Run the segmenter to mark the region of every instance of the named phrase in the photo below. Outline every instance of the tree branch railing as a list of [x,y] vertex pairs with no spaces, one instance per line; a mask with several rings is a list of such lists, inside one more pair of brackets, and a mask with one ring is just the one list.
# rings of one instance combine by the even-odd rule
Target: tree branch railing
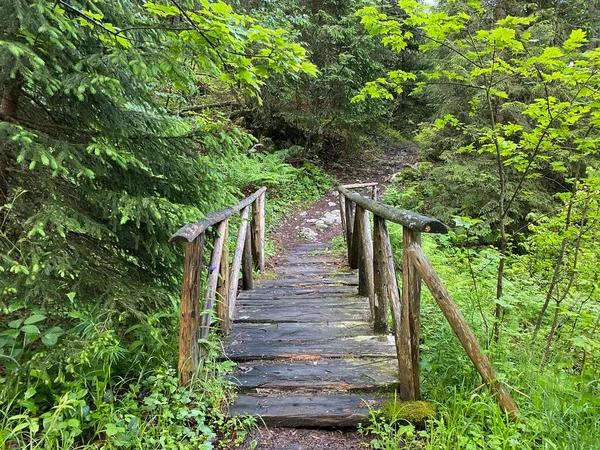
[[[504,385],[497,380],[497,376],[481,346],[421,248],[421,233],[447,233],[447,227],[440,221],[408,211],[400,210],[377,201],[377,182],[338,186],[339,203],[343,229],[348,249],[348,257],[350,268],[359,269],[359,294],[368,296],[373,322],[374,333],[388,334],[387,311],[390,307],[398,361],[399,396],[401,400],[416,400],[420,399],[419,366],[420,319],[421,280],[424,281],[463,347],[484,381],[490,388],[503,411],[514,416],[518,409]],[[398,287],[392,248],[387,225],[387,220],[403,226],[402,292]],[[372,188],[371,199],[349,189]],[[373,214],[373,231],[370,224],[369,212]]]
[[[235,309],[240,269],[242,273],[242,289],[247,290],[252,289],[253,285],[252,275],[253,267],[260,271],[264,270],[265,201],[266,187],[262,188],[232,207],[208,214],[205,218],[184,226],[171,236],[170,242],[184,242],[184,268],[181,297],[178,368],[180,386],[188,385],[197,371],[201,359],[206,352],[198,343],[208,338],[214,309],[221,333],[230,333],[232,319]],[[207,277],[207,285],[202,303],[199,296],[202,290],[203,254],[206,231],[211,229],[215,232]],[[231,264],[229,266],[229,218],[239,212],[241,219],[237,234],[237,241]]]

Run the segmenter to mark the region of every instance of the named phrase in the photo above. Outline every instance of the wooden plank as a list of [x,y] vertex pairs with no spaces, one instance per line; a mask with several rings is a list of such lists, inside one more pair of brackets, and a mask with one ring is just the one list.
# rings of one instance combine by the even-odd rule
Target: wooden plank
[[363,358],[376,357],[389,357],[394,355],[395,345],[392,336],[362,336],[334,337],[322,340],[308,339],[271,339],[269,335],[262,336],[258,335],[246,335],[236,335],[229,343],[227,349],[227,357],[235,361],[262,359],[315,359],[327,357],[344,358],[351,356]]
[[241,221],[238,230],[237,240],[229,277],[229,296],[228,300],[229,306],[229,314],[231,318],[235,312],[235,303],[237,295],[239,275],[242,259],[243,251],[245,243],[246,234],[248,227],[248,222],[249,210],[247,206],[241,211]]
[[502,410],[514,417],[518,412],[518,408],[503,383],[497,381],[497,376],[481,346],[460,311],[456,306],[445,287],[423,252],[420,246],[415,243],[406,250],[412,262],[425,282],[461,344],[472,361],[483,380],[488,385],[495,396]]
[[268,323],[246,323],[236,324],[235,331],[226,341],[228,345],[236,341],[235,345],[237,345],[245,340],[252,339],[259,341],[266,339],[273,341],[325,341],[333,339],[366,336],[374,336],[368,322],[362,321],[340,321],[328,324],[324,323],[315,323],[308,327],[300,323],[284,323],[280,324]]
[[204,314],[202,314],[200,325],[200,337],[207,340],[209,333],[212,314],[217,294],[217,287],[223,250],[225,243],[227,225],[227,219],[217,224],[215,231],[216,235],[213,242],[213,248],[209,265],[209,270],[207,286],[203,307]]
[[397,209],[377,201],[373,200],[350,191],[342,187],[336,188],[345,196],[347,201],[359,205],[377,215],[387,220],[397,223],[414,230],[429,233],[439,233],[444,234],[448,231],[446,226],[440,221],[408,211]]
[[170,242],[191,242],[209,227],[228,218],[237,212],[242,210],[245,208],[266,192],[266,187],[262,187],[251,195],[232,207],[208,214],[205,218],[193,223],[186,224],[170,237]]
[[231,416],[242,415],[260,416],[259,420],[268,426],[289,427],[326,427],[330,426],[341,427],[355,427],[369,418],[370,408],[377,408],[390,397],[355,394],[351,395],[336,394],[338,395],[262,397],[243,395],[238,396],[229,411]]
[[247,307],[274,308],[295,307],[318,308],[341,307],[360,308],[364,309],[368,304],[365,297],[359,297],[354,295],[340,296],[329,296],[325,297],[316,295],[311,297],[303,296],[298,296],[278,298],[244,298],[238,297],[237,302],[238,308]]
[[346,391],[354,391],[369,392],[375,390],[393,389],[397,387],[396,362],[393,358],[343,359],[331,359],[327,358],[310,361],[251,361],[240,363],[230,378],[243,393],[258,389],[279,389],[283,390],[306,389],[314,389],[339,392]]
[[180,315],[178,370],[178,380],[179,386],[187,386],[198,369],[199,356],[198,349],[199,325],[199,296],[201,279],[200,275],[202,268],[202,257],[204,233],[185,246],[184,255],[184,263]]
[[374,322],[374,332],[382,334],[388,334],[388,321],[387,317],[388,301],[388,277],[386,276],[387,264],[385,243],[387,236],[387,231],[384,220],[374,214],[373,222],[374,226],[373,235],[373,275],[375,296],[374,303],[374,312],[373,316]]
[[306,323],[323,322],[327,323],[340,320],[369,320],[369,311],[363,307],[355,308],[351,308],[347,306],[333,306],[319,310],[318,308],[308,310],[305,306],[291,306],[280,309],[274,312],[266,308],[255,307],[244,305],[236,315],[235,323],[246,322],[269,322],[273,323],[288,322],[302,322]]
[[[263,296],[270,297],[268,296],[278,297],[289,294],[289,296],[311,294],[331,295],[340,294],[349,294],[356,295],[356,282],[342,282],[333,280],[321,282],[317,281],[311,282],[302,279],[292,280],[288,279],[281,283],[274,281],[267,283],[260,283],[258,288],[241,293],[240,297],[247,298],[257,298]],[[293,281],[293,288],[289,287]]]
[[228,219],[226,219],[221,223],[225,223],[223,236],[224,244],[219,267],[219,275],[217,283],[217,302],[216,313],[218,321],[219,330],[223,333],[226,334],[230,332],[231,324],[229,310],[229,232]]
[[400,399],[409,401],[418,400],[420,396],[419,373],[419,351],[420,329],[420,311],[421,279],[407,250],[412,244],[420,246],[421,240],[420,232],[411,229],[403,226],[403,257],[402,288],[402,319],[400,331],[402,346],[402,359],[407,385],[406,390],[407,398]]
[[247,228],[245,235],[245,239],[244,248],[242,254],[242,290],[251,290],[253,287],[253,279],[252,250],[252,235],[251,230]]

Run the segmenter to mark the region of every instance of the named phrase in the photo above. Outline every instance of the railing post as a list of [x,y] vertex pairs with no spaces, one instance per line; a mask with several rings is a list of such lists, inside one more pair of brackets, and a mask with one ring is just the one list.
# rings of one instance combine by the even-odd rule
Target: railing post
[[244,247],[245,246],[246,234],[248,228],[249,206],[245,206],[241,211],[241,221],[238,230],[238,235],[229,278],[229,291],[228,293],[229,297],[228,301],[229,305],[229,309],[228,313],[230,318],[235,314],[235,305],[238,289],[238,283]]
[[364,269],[360,269],[361,263],[362,248],[361,239],[361,222],[363,218],[363,214],[361,212],[361,207],[358,205],[354,205],[354,216],[353,229],[351,243],[352,250],[349,263],[352,269],[359,269],[359,293],[366,296],[366,292],[364,289],[364,278],[362,284],[360,280],[364,275]]
[[361,247],[361,257],[359,279],[359,294],[368,296],[372,318],[374,325],[374,329],[377,328],[376,322],[375,297],[375,293],[373,269],[373,244],[371,234],[369,217],[366,209],[357,205],[356,208],[356,216],[360,215],[360,230],[359,228]]
[[344,196],[345,207],[346,223],[346,238],[348,254],[348,260],[351,268],[355,269],[358,267],[352,265],[352,244],[353,238],[354,216],[354,203],[350,200]]
[[244,249],[242,256],[242,290],[250,290],[253,288],[252,269],[252,230],[247,228],[245,235]]
[[421,242],[421,233],[403,225],[403,265],[402,288],[402,305],[401,312],[402,318],[400,330],[401,336],[403,358],[403,363],[406,364],[406,370],[409,375],[407,392],[408,398],[402,400],[418,400],[420,396],[419,373],[419,351],[420,329],[420,309],[421,279],[418,272],[412,263],[408,250],[410,246],[415,245],[420,246]]
[[374,219],[374,231],[377,241],[375,254],[380,253],[381,259],[377,258],[380,263],[382,279],[379,285],[382,293],[389,301],[391,309],[394,332],[395,346],[397,355],[398,367],[399,394],[400,398],[404,400],[409,398],[408,387],[413,377],[407,372],[406,368],[409,364],[404,360],[403,344],[401,340],[401,326],[402,322],[401,307],[401,301],[396,276],[395,264],[387,226],[385,219],[379,217],[375,214]]
[[213,248],[209,265],[209,271],[204,303],[202,308],[203,312],[201,316],[200,331],[200,338],[207,339],[209,334],[213,308],[216,300],[219,277],[223,251],[227,244],[226,239],[228,223],[227,219],[217,224],[214,228],[215,234],[213,244]]
[[255,270],[264,271],[264,247],[265,225],[265,193],[262,193],[255,201],[252,206],[251,238],[252,246],[252,256]]
[[347,242],[347,233],[346,212],[346,204],[344,195],[340,192],[338,194],[339,203],[340,215],[343,233],[343,237],[346,242]]
[[180,312],[179,349],[178,362],[179,386],[185,386],[189,384],[198,367],[199,358],[198,349],[199,325],[199,296],[201,279],[200,275],[202,268],[202,256],[204,237],[204,232],[191,242],[186,243],[184,253],[184,268]]
[[388,329],[387,311],[389,282],[388,281],[387,272],[386,244],[387,230],[385,220],[374,214],[373,217],[373,273],[374,295],[374,332],[381,334],[388,334]]
[[224,228],[223,237],[224,245],[219,266],[219,274],[217,284],[217,300],[216,313],[219,324],[220,331],[224,334],[229,334],[231,327],[229,309],[229,232],[228,219],[225,219],[222,223]]

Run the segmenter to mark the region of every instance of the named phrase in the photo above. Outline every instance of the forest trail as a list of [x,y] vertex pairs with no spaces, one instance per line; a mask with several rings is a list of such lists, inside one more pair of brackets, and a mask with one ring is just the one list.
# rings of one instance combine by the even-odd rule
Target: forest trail
[[[390,396],[397,383],[397,364],[392,336],[375,337],[368,320],[369,312],[368,298],[357,296],[357,274],[348,270],[342,249],[335,250],[332,240],[342,236],[337,193],[332,190],[305,209],[298,210],[284,219],[276,232],[270,236],[280,252],[266,263],[276,278],[259,281],[254,290],[241,292],[232,334],[227,343],[227,356],[239,363],[233,378],[239,387],[240,395],[230,411],[234,414],[259,414],[267,426],[259,428],[254,436],[259,449],[272,450],[364,449],[369,441],[368,437],[349,430],[337,430],[274,428],[280,426],[328,427],[353,426],[369,415],[369,407],[375,407]],[[364,164],[339,163],[332,169],[343,182],[386,182],[392,174],[417,161],[414,146],[398,146]]]
[[242,292],[239,296],[232,333],[226,343],[226,355],[238,363],[234,378],[241,392],[230,410],[234,414],[249,414],[259,416],[266,425],[291,427],[322,426],[351,427],[369,416],[369,407],[377,407],[389,397],[378,393],[395,390],[397,382],[397,363],[395,357],[395,346],[392,336],[374,336],[369,320],[369,304],[367,298],[357,295],[358,275],[338,266],[335,258],[327,256],[327,247],[324,243],[301,244],[286,255],[286,262],[275,269],[276,279],[262,281],[251,291]]

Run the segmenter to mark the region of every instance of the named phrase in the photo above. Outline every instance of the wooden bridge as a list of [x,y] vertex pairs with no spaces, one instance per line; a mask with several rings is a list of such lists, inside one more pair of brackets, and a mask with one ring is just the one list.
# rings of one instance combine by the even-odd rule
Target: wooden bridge
[[[327,253],[326,244],[304,244],[289,253],[271,278],[254,283],[251,272],[264,269],[265,187],[231,208],[210,214],[204,219],[182,228],[170,239],[185,243],[184,274],[182,290],[179,355],[179,385],[190,384],[204,354],[203,345],[212,325],[225,335],[225,356],[238,363],[233,378],[240,392],[229,413],[259,415],[266,424],[280,426],[354,426],[383,402],[395,397],[401,400],[416,400],[420,398],[419,375],[420,308],[421,279],[425,282],[471,360],[506,412],[512,415],[518,410],[504,386],[499,382],[485,354],[426,257],[420,245],[421,233],[446,233],[446,227],[439,221],[410,212],[395,209],[376,200],[376,183],[338,186],[343,230],[348,249],[348,266],[341,266]],[[398,286],[387,221],[403,225],[402,291]],[[230,217],[240,212],[235,251],[230,264],[227,243]],[[202,262],[206,232],[213,233],[212,249],[208,264]],[[363,196],[351,189],[371,188],[371,198]],[[203,268],[207,269],[207,286],[202,290]],[[388,314],[391,318],[392,334],[388,329]],[[242,292],[238,293],[240,271]],[[369,212],[373,217],[373,232]]]

